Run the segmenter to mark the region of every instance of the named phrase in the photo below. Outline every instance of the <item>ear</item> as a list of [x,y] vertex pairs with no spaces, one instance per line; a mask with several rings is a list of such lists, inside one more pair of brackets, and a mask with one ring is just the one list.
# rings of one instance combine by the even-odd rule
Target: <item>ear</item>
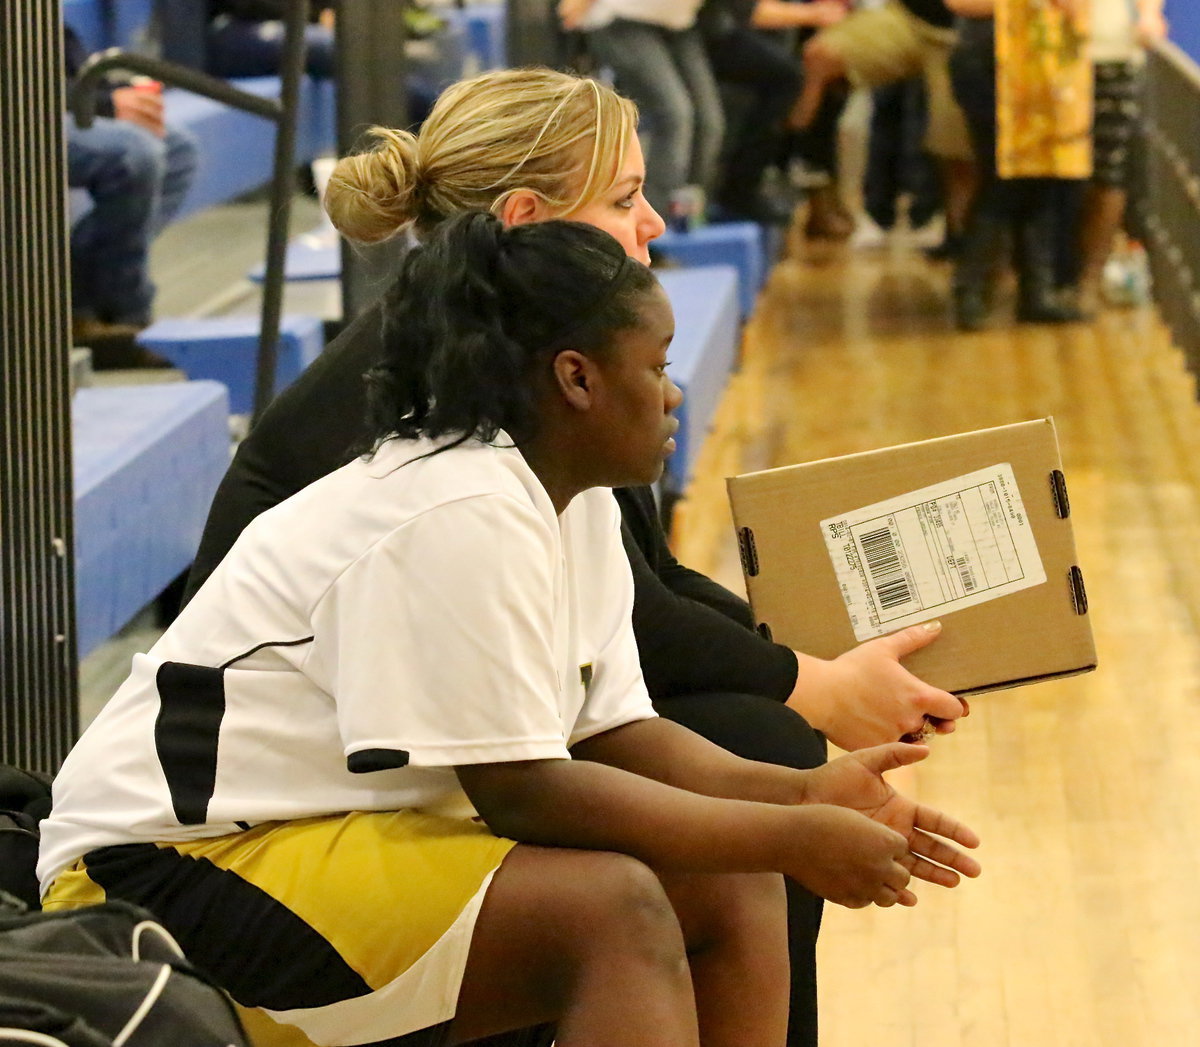
[[568,406],[578,411],[587,411],[592,407],[595,390],[595,368],[589,357],[575,350],[563,350],[555,356],[552,363],[554,384],[557,391]]
[[531,190],[518,189],[506,197],[499,216],[504,226],[509,227],[527,224],[545,220],[550,217],[548,206],[544,200]]

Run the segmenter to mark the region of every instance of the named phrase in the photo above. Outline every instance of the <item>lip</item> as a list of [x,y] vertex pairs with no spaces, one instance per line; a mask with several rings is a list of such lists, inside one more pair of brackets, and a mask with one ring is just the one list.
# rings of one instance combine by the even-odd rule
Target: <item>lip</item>
[[679,429],[679,420],[675,418],[670,418],[671,424],[670,433],[664,442],[665,454],[669,455],[674,453],[677,448],[677,443],[675,439],[675,435]]

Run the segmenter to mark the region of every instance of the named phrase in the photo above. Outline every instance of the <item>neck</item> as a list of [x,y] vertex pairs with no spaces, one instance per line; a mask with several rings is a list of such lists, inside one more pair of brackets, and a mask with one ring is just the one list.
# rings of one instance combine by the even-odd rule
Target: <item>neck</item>
[[574,497],[593,485],[581,481],[567,456],[560,453],[545,440],[536,439],[521,445],[521,452],[527,464],[537,477],[546,491],[558,516],[563,513]]

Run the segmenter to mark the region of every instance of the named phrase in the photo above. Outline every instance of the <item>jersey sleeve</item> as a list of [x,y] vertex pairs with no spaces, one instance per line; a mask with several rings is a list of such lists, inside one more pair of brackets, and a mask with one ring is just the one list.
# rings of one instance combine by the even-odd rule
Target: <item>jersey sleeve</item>
[[643,677],[638,648],[632,625],[634,587],[630,564],[622,545],[619,514],[615,503],[608,497],[598,535],[589,541],[588,551],[597,590],[589,599],[601,610],[600,633],[602,639],[586,687],[586,697],[580,714],[576,719],[569,740],[571,744],[627,723],[656,716]]
[[342,737],[350,771],[370,771],[405,766],[437,766],[567,757],[565,733],[559,708],[553,620],[556,547],[547,523],[536,511],[505,495],[489,494],[452,502],[428,511],[387,535],[344,572],[314,609],[314,657],[334,697]]

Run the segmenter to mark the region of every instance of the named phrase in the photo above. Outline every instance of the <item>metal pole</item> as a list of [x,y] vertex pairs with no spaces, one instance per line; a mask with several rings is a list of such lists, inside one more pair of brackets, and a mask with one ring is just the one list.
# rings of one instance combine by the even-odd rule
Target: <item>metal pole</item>
[[507,0],[507,13],[506,22],[508,62],[511,66],[542,65],[561,68],[564,58],[564,43],[554,11],[554,0]]
[[280,72],[281,78],[280,114],[276,132],[273,174],[271,185],[270,206],[253,416],[256,421],[274,396],[277,350],[282,312],[287,247],[293,190],[292,174],[295,161],[296,131],[301,85],[305,72],[306,47],[305,32],[308,9],[307,0],[293,0],[285,19],[285,39]]
[[[340,0],[337,18],[337,112],[338,152],[342,156],[361,146],[362,134],[372,125],[407,127],[409,123],[405,72],[403,4],[389,0]],[[347,323],[362,312],[388,286],[405,246],[395,241],[364,248],[342,241],[342,313]]]
[[0,126],[0,408],[0,760],[40,771],[55,772],[79,731],[74,619],[73,492],[69,379],[69,273],[67,243],[63,41],[59,0],[8,0],[0,6]]

